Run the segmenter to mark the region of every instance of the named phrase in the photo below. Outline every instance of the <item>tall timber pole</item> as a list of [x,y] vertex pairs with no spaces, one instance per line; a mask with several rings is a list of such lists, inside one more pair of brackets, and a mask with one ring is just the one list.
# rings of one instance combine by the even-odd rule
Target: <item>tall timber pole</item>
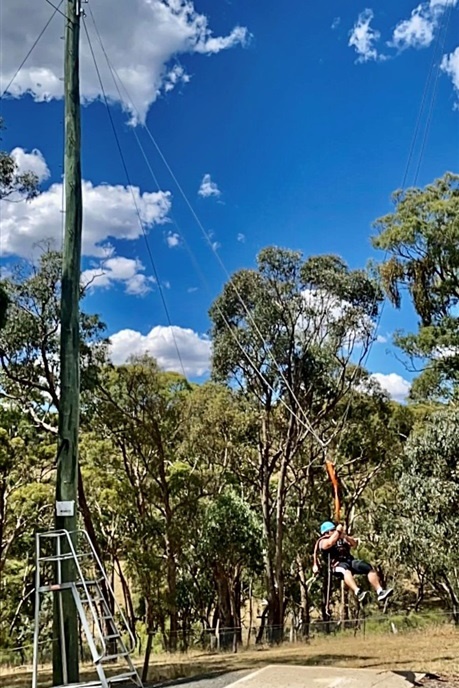
[[[81,143],[79,68],[79,55],[81,8],[81,0],[67,0],[65,47],[64,97],[65,101],[65,232],[63,248],[61,299],[59,442],[56,490],[56,528],[75,532],[77,528],[78,484],[78,453],[80,374],[79,305],[81,261],[82,222]],[[53,685],[78,683],[79,679],[77,611],[71,592],[67,590],[55,596],[55,638],[53,658]],[[62,560],[61,571],[62,583],[74,581],[74,565],[72,559]]]

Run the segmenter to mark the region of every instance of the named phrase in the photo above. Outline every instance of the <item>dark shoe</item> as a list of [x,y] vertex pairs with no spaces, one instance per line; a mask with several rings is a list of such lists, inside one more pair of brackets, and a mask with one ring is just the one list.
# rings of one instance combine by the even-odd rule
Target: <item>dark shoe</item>
[[359,591],[357,595],[357,598],[360,604],[363,604],[365,601],[368,594],[368,592],[366,591]]
[[386,600],[387,598],[393,594],[393,590],[392,588],[388,588],[388,589],[382,591],[377,595],[378,602],[382,602]]

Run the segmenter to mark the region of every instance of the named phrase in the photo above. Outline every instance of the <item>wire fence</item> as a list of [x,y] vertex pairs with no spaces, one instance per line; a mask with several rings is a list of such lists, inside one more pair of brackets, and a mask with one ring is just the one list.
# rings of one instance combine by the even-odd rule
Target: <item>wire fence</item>
[[[459,637],[459,626],[456,621],[459,617],[459,610],[422,612],[404,611],[384,614],[368,613],[363,608],[352,618],[323,620],[315,618],[306,623],[302,623],[289,620],[282,626],[264,625],[230,627],[200,628],[195,627],[182,629],[173,634],[167,631],[156,630],[148,634],[143,628],[137,632],[136,659],[143,659],[148,645],[153,656],[173,650],[179,653],[186,653],[195,651],[213,653],[235,651],[277,644],[300,643],[310,643],[319,637],[343,634],[365,637],[370,643],[381,634],[402,634],[434,627],[450,625],[456,627]],[[13,647],[0,647],[0,667],[23,667],[31,665],[33,658],[33,643],[28,638]],[[39,663],[44,666],[52,661],[53,647],[57,640],[49,636],[40,640],[38,645]],[[91,661],[91,655],[82,635],[79,649],[81,662]],[[148,635],[152,636],[148,644]]]

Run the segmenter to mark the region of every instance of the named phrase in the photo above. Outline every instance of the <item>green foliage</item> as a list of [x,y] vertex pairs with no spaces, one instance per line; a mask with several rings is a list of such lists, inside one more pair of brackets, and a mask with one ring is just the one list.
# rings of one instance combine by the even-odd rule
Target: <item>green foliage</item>
[[244,569],[256,574],[260,574],[262,569],[262,531],[261,524],[248,504],[232,491],[226,491],[216,496],[205,510],[201,543],[203,555],[210,565],[224,571],[227,577],[233,577],[237,575]]
[[[54,416],[59,404],[58,382],[59,378],[60,322],[60,287],[62,264],[61,253],[47,249],[41,255],[37,266],[24,261],[15,266],[11,276],[4,281],[3,285],[9,301],[5,326],[0,332],[0,353],[2,390],[8,397],[17,401],[30,411],[37,422],[46,420],[54,422]],[[83,392],[93,389],[100,365],[104,362],[107,350],[107,340],[103,338],[105,326],[97,316],[81,312],[81,387]]]
[[259,397],[269,399],[281,394],[289,398],[286,380],[297,395],[302,387],[306,386],[306,396],[316,389],[330,394],[327,365],[336,374],[337,368],[336,357],[346,361],[357,343],[365,349],[371,339],[372,321],[376,316],[381,297],[377,286],[362,270],[350,271],[341,259],[335,256],[315,256],[303,262],[300,252],[270,247],[263,250],[258,257],[258,270],[242,270],[235,273],[211,308],[210,313],[213,324],[213,376],[220,380],[236,380]]
[[[39,178],[31,171],[20,172],[17,164],[11,155],[4,151],[0,151],[0,202],[13,197],[16,200],[29,200],[35,197],[38,193]],[[0,130],[4,129],[4,123],[2,118],[0,118]]]
[[2,601],[0,608],[0,646],[12,646],[32,640],[32,594],[34,582],[33,574],[34,534],[37,529],[50,529],[53,519],[53,486],[50,479],[50,470],[56,449],[50,442],[46,432],[38,433],[25,415],[18,409],[0,405],[0,597]]
[[415,428],[405,445],[405,450],[398,463],[394,477],[391,499],[385,502],[390,512],[383,521],[387,546],[391,552],[401,563],[423,575],[456,614],[459,602],[459,518],[457,507],[459,496],[459,462],[457,452],[459,437],[459,412],[455,409],[448,409],[433,414],[429,419]]
[[459,344],[459,329],[456,311],[459,295],[459,175],[448,173],[424,189],[414,188],[394,193],[395,211],[374,223],[380,234],[373,238],[373,246],[387,252],[387,257],[379,268],[385,292],[397,308],[401,305],[402,292],[406,290],[420,319],[418,332],[414,334],[397,333],[396,342],[410,358],[414,366],[425,365],[425,371],[413,389],[413,394],[419,398],[454,396],[459,370],[457,353]]

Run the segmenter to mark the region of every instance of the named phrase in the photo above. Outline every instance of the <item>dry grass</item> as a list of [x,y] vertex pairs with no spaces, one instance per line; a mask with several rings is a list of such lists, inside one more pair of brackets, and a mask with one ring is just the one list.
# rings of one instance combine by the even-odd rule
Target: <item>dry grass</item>
[[[281,663],[305,665],[327,665],[364,668],[406,670],[435,673],[445,675],[459,674],[459,631],[451,627],[443,627],[394,635],[370,635],[364,636],[340,635],[315,639],[307,644],[286,644],[280,647],[242,650],[236,654],[209,654],[194,652],[173,656],[155,655],[150,663],[149,680],[150,685],[162,680],[196,675],[256,668],[271,663]],[[0,688],[25,688],[30,686],[30,669],[9,670],[0,668]],[[40,686],[50,686],[50,668],[42,670]],[[85,679],[91,675],[89,668],[82,671]]]

